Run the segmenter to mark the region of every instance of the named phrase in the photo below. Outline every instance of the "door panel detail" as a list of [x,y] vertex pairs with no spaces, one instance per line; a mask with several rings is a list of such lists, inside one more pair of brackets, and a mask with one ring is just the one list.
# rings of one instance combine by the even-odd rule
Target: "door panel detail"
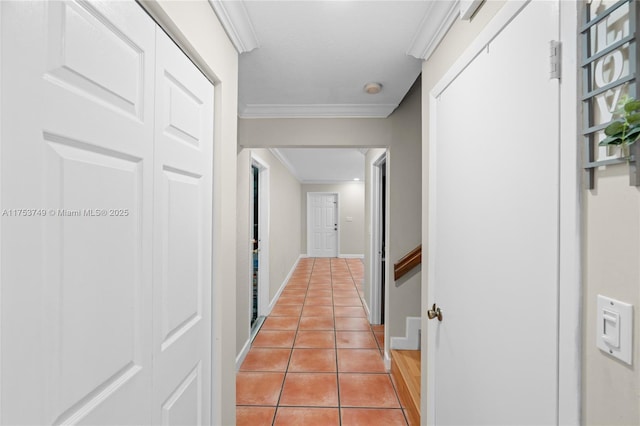
[[198,364],[177,387],[167,400],[162,406],[162,426],[181,425],[198,425],[202,424],[201,416],[202,408],[202,398],[201,385],[202,385],[200,364]]
[[69,90],[76,91],[140,118],[142,102],[143,54],[142,50],[109,21],[109,19],[92,7],[90,3],[52,2],[50,6],[48,48],[48,57],[49,65],[48,78],[64,86]]

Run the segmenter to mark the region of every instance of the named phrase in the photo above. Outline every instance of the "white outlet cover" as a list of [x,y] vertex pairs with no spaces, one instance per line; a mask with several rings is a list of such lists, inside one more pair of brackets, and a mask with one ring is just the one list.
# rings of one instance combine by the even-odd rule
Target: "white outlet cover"
[[597,295],[597,334],[596,339],[597,347],[604,352],[632,366],[633,328],[633,305],[600,295]]

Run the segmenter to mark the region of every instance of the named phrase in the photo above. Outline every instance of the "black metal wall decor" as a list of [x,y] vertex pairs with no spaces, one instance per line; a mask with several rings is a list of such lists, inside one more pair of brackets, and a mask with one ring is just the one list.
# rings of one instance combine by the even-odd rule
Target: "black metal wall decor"
[[583,105],[582,132],[584,143],[584,168],[586,172],[585,184],[588,189],[594,189],[595,173],[598,167],[629,162],[630,185],[640,186],[640,172],[636,168],[636,159],[640,157],[640,143],[636,143],[631,146],[631,155],[627,158],[622,158],[608,147],[599,147],[598,143],[605,137],[604,130],[614,118],[613,114],[620,100],[627,96],[638,98],[637,75],[640,59],[637,36],[638,10],[638,2],[631,0],[586,0],[582,8],[581,46],[582,52],[582,101]]

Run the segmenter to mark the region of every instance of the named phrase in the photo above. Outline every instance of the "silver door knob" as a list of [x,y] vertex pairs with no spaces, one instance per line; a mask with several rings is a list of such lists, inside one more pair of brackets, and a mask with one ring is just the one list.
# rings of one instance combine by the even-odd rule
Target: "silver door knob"
[[441,309],[434,303],[431,309],[427,311],[427,315],[429,319],[432,319],[437,318],[441,322],[443,318],[443,314]]

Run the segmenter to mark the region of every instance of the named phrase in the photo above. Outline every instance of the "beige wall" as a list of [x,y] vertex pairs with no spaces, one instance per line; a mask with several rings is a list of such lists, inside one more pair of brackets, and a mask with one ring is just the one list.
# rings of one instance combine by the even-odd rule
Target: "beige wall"
[[[303,184],[301,187],[301,201],[302,205],[301,212],[301,232],[302,236],[300,249],[302,253],[307,253],[307,194],[310,192],[326,192],[337,193],[339,198],[339,228],[340,232],[339,251],[339,255],[364,255],[365,251],[365,247],[364,234],[365,230],[364,205],[364,182],[343,182],[345,183],[327,184]],[[347,221],[347,217],[353,218],[351,221]]]
[[[420,199],[421,195],[421,139],[420,90],[418,85],[411,90],[399,108],[386,119],[382,118],[259,119],[239,119],[238,140],[242,147],[324,146],[379,147],[388,149],[388,171],[387,182],[389,190],[387,257],[390,266],[420,243],[421,227]],[[405,336],[405,317],[410,316],[420,316],[420,271],[416,270],[397,283],[388,279],[394,275],[388,273],[386,282],[394,285],[387,285],[387,295],[391,308],[385,315],[389,336]],[[364,248],[365,261],[368,265],[368,250]]]
[[405,337],[405,321],[408,316],[421,316],[421,267],[416,268],[397,281],[393,281],[393,265],[404,256],[421,243],[421,198],[422,194],[421,177],[421,128],[421,82],[419,78],[399,106],[390,117],[393,144],[389,147],[387,155],[387,206],[388,222],[386,243],[387,247],[386,254],[387,276],[386,297],[388,301],[388,309],[385,314],[385,342],[389,342],[391,337]]
[[237,228],[236,232],[238,244],[236,253],[237,259],[236,312],[236,327],[237,339],[235,347],[236,355],[240,354],[250,336],[251,280],[251,225],[250,198],[252,194],[251,165],[253,156],[268,168],[269,213],[269,301],[272,301],[300,256],[301,224],[300,216],[301,204],[301,185],[296,179],[268,149],[244,149],[239,152],[237,158]]
[[388,119],[378,118],[283,118],[279,119],[238,119],[238,143],[243,147],[324,147],[386,147],[392,143],[391,125]]
[[[594,425],[640,425],[640,219],[640,189],[629,186],[628,168],[627,164],[611,166],[596,171],[596,189],[584,193],[583,224],[583,361],[582,367],[583,379],[582,402],[584,423]],[[598,293],[634,305],[634,333],[633,366],[625,364],[605,354],[596,347],[596,298]]]
[[235,262],[236,232],[236,219],[235,215],[236,197],[237,92],[238,88],[238,55],[207,1],[173,1],[158,0],[154,1],[141,1],[142,5],[204,71],[215,81],[215,117],[213,191],[213,305],[212,314],[214,338],[212,371],[214,379],[212,396],[214,409],[212,423],[222,425],[235,425],[235,291],[236,271]]

